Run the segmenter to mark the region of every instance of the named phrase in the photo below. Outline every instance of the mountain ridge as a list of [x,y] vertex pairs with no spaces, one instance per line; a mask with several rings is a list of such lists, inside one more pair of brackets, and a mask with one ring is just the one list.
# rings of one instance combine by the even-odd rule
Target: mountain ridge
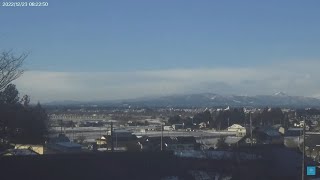
[[92,105],[111,106],[119,106],[123,105],[159,107],[199,107],[222,106],[246,107],[250,106],[255,107],[263,106],[290,107],[320,107],[320,99],[310,97],[298,96],[290,96],[283,92],[279,92],[272,95],[256,95],[252,96],[234,95],[223,95],[212,93],[185,94],[183,95],[170,95],[159,97],[153,97],[139,98],[123,100],[112,100],[90,101],[61,101],[57,101],[44,104],[47,105],[79,105],[88,106]]

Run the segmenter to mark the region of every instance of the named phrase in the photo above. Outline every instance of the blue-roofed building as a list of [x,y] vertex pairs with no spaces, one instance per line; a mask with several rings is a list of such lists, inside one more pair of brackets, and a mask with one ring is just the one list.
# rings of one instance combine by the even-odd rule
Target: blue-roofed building
[[[284,140],[283,136],[279,131],[277,128],[267,126],[265,127],[257,127],[252,130],[252,143],[255,144],[283,144]],[[246,135],[241,141],[243,140],[246,144],[251,144],[251,133],[247,133]]]
[[257,142],[263,144],[283,144],[283,137],[277,129],[273,127],[259,127],[258,129],[257,127],[253,133],[256,138],[257,138]]

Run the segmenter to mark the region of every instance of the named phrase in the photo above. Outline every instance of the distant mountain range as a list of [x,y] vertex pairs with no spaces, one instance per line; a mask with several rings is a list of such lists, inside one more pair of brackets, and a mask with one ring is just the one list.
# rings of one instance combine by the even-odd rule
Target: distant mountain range
[[211,93],[192,94],[184,95],[173,95],[161,97],[153,98],[142,98],[126,100],[110,101],[94,101],[90,102],[68,101],[54,102],[48,103],[45,105],[67,105],[102,106],[122,106],[124,105],[152,107],[220,107],[230,106],[233,107],[267,107],[265,106],[274,107],[304,107],[302,108],[311,107],[320,107],[320,99],[308,97],[298,96],[290,96],[283,92],[279,92],[272,95],[261,95],[251,96],[229,95],[222,95]]

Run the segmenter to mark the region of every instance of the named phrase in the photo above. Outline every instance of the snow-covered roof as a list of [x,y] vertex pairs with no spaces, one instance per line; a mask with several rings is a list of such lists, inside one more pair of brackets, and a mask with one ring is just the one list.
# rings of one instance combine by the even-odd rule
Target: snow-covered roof
[[228,126],[228,130],[230,128],[244,128],[244,127],[238,124],[234,124],[229,127]]

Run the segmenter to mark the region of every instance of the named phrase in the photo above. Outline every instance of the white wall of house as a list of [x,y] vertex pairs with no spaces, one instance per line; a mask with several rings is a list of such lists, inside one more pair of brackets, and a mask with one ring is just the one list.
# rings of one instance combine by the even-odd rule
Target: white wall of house
[[173,130],[173,127],[171,126],[164,126],[163,129],[165,131],[169,131]]
[[228,127],[228,131],[231,132],[236,132],[236,136],[245,136],[246,134],[246,128],[238,124],[233,124],[232,126]]
[[244,127],[238,124],[233,124],[232,126],[228,127],[228,131],[231,132],[236,132],[240,129],[246,129]]

